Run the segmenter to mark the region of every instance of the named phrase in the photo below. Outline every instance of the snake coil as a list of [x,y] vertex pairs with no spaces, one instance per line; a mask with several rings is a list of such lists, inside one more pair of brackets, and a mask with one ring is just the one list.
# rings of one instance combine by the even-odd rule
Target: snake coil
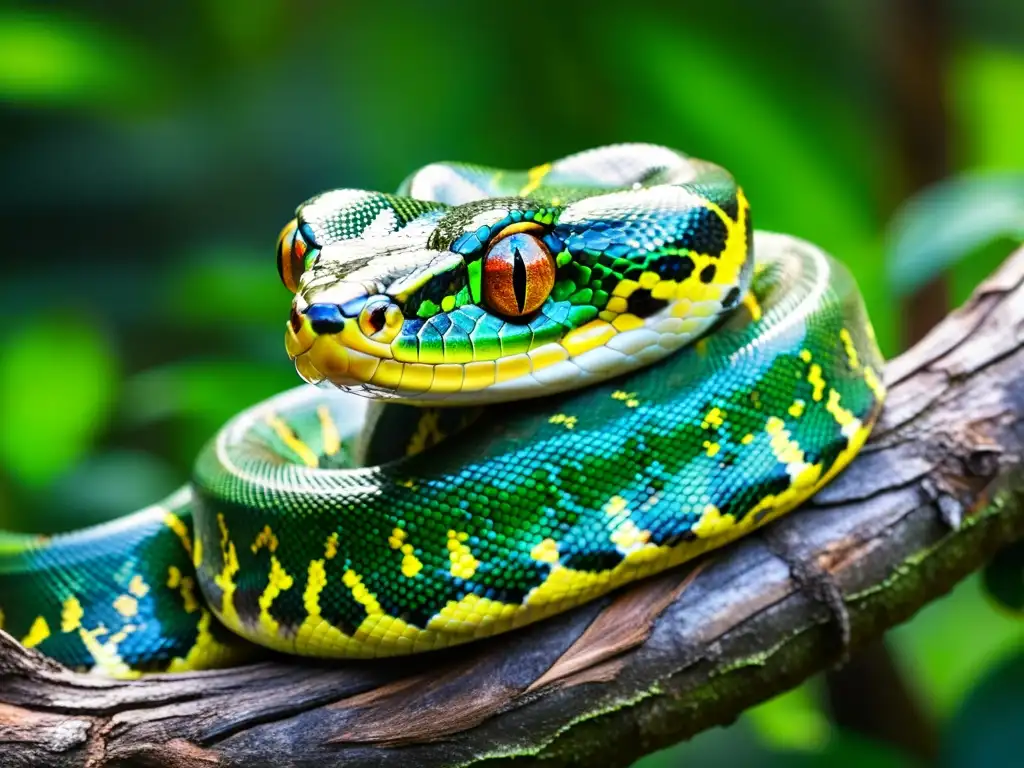
[[306,201],[278,239],[278,273],[294,295],[284,341],[300,375],[312,383],[278,395],[234,417],[200,453],[191,482],[167,500],[111,523],[51,538],[0,533],[0,628],[69,666],[120,676],[231,665],[270,649],[307,656],[365,658],[431,651],[520,627],[717,548],[797,507],[846,466],[866,440],[883,402],[880,354],[854,282],[844,268],[814,246],[788,236],[752,231],[748,201],[726,170],[663,147],[636,144],[602,147],[519,173],[452,163],[431,164],[407,178],[396,195],[337,189]]

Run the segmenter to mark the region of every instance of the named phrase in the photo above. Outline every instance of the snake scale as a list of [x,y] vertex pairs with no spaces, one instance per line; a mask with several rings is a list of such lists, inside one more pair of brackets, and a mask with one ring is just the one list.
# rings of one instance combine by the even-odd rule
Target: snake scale
[[748,201],[727,171],[659,145],[625,144],[592,149],[521,173],[454,163],[430,164],[411,175],[394,195],[353,189],[329,191],[302,204],[278,241],[278,272],[294,295],[284,342],[306,384],[256,405],[230,420],[199,455],[190,484],[163,502],[107,524],[53,537],[0,533],[0,626],[23,643],[72,667],[121,677],[233,665],[271,649],[304,656],[370,658],[430,651],[511,630],[567,609],[725,544],[796,507],[843,469],[864,443],[884,401],[880,354],[854,282],[844,267],[804,240],[752,230]]

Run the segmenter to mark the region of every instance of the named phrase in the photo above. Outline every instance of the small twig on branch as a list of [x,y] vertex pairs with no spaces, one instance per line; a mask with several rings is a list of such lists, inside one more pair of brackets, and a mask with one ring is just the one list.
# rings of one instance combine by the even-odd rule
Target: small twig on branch
[[[329,665],[284,661],[216,672],[118,682],[69,673],[0,634],[0,766],[43,768],[133,766],[184,768],[219,766],[322,768],[328,765],[379,766],[528,765],[626,765],[639,756],[735,718],[740,712],[835,664],[838,651],[835,611],[805,593],[758,533],[689,567],[661,575],[600,601],[524,630],[445,653],[401,661]],[[927,338],[887,367],[890,396],[882,421],[861,456],[807,507],[773,524],[841,588],[852,648],[865,647],[986,562],[997,549],[1024,536],[1024,249]]]

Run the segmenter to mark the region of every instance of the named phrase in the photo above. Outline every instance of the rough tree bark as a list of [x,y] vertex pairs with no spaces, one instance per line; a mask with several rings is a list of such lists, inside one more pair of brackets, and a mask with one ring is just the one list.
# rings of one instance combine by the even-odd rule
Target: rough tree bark
[[180,768],[207,766],[437,766],[481,764],[626,765],[639,756],[735,718],[741,711],[834,664],[844,656],[835,601],[819,599],[829,585],[845,604],[851,650],[869,644],[985,563],[997,549],[1024,536],[1024,257],[1023,249],[925,340],[886,367],[889,403],[872,440],[854,464],[807,507],[686,569],[674,571],[560,617],[509,635],[427,658],[327,666],[286,660],[231,670],[122,683],[74,674],[58,667],[0,633],[0,764],[3,768],[85,766],[154,766]]

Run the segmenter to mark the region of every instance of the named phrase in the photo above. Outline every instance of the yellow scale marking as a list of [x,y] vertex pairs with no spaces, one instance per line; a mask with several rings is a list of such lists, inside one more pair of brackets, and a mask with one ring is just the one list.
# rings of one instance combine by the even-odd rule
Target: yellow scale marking
[[188,575],[183,574],[177,566],[169,566],[168,571],[168,578],[165,585],[170,589],[176,591],[181,595],[183,608],[186,613],[191,614],[195,612],[201,608],[201,604],[196,597],[195,584],[194,578]]
[[638,279],[638,283],[641,288],[649,290],[652,290],[662,281],[660,276],[656,272],[644,271]]
[[[721,301],[726,290],[737,282],[748,251],[746,240],[746,219],[749,214],[749,205],[742,190],[737,190],[738,215],[736,220],[732,219],[717,205],[709,201],[704,202],[705,207],[715,213],[727,228],[725,247],[716,258],[708,254],[692,253],[687,254],[695,266],[691,275],[677,284],[674,296],[678,301],[699,304],[693,308],[676,305],[671,313],[676,317],[708,316],[719,308],[711,309]],[[715,275],[711,282],[705,284],[699,275],[708,264],[715,266]],[[747,307],[752,316],[761,317],[756,303]],[[706,303],[706,307],[698,306]]]
[[440,393],[452,393],[460,391],[462,387],[464,374],[463,366],[455,364],[441,364],[436,366],[434,372],[433,389],[432,391]]
[[840,402],[840,393],[834,389],[830,389],[828,401],[825,408],[828,412],[842,428],[843,434],[848,437],[861,427],[861,422],[848,410],[841,407]]
[[851,335],[847,328],[840,329],[839,335],[844,347],[850,366],[852,370],[858,370],[860,366],[858,354]]
[[405,364],[392,360],[381,360],[378,365],[370,381],[378,386],[389,388],[396,388],[400,383],[403,373]]
[[614,328],[620,332],[628,331],[643,327],[645,324],[642,319],[632,314],[627,313],[619,316],[612,321]]
[[315,468],[319,466],[319,459],[309,446],[299,439],[285,421],[275,414],[268,413],[265,418],[266,423],[272,428],[285,445],[299,457],[303,463],[310,467]]
[[27,648],[32,648],[38,645],[51,636],[49,625],[44,617],[38,616],[30,627],[28,634],[21,639],[21,644]]
[[412,544],[406,542],[407,536],[406,531],[396,527],[389,538],[388,541],[390,547],[395,550],[400,550],[403,556],[401,567],[402,575],[408,578],[413,578],[419,574],[423,567],[422,563],[415,554],[415,550]]
[[496,375],[496,364],[492,361],[478,361],[466,363],[464,367],[464,378],[463,389],[466,391],[476,391],[492,385],[495,381]]
[[571,357],[575,357],[587,351],[607,344],[617,333],[613,325],[603,320],[597,319],[589,322],[582,326],[571,331],[564,336],[560,343],[568,352]]
[[192,554],[193,565],[197,570],[200,566],[203,558],[203,548],[202,539],[197,536],[195,540],[194,550]]
[[[354,349],[343,349],[334,344],[332,348],[345,353],[347,357],[346,371],[359,380],[371,380],[378,367],[385,358],[377,356]],[[329,366],[325,371],[330,372]]]
[[556,413],[549,418],[548,422],[552,424],[561,424],[567,429],[571,430],[574,429],[577,423],[577,416],[570,416],[563,413]]
[[813,399],[817,402],[822,400],[825,387],[825,382],[822,376],[822,368],[817,364],[812,364],[808,373],[807,380],[813,387],[812,395]]
[[527,175],[527,183],[520,190],[518,194],[522,197],[530,195],[538,188],[552,168],[552,163],[547,163],[534,167],[528,170]]
[[421,411],[416,426],[416,431],[412,434],[406,447],[406,455],[414,455],[421,452],[430,446],[435,444],[443,439],[445,435],[440,429],[438,412],[433,409],[426,409]]
[[549,366],[568,359],[569,357],[568,351],[560,344],[553,343],[546,344],[536,349],[529,351],[527,355],[531,362],[533,371],[541,370]]
[[320,405],[317,409],[317,413],[321,426],[321,430],[323,449],[324,453],[328,456],[333,456],[337,454],[341,448],[341,440],[339,431],[326,405]]
[[615,296],[621,299],[625,308],[625,299],[632,295],[640,286],[638,282],[627,278],[623,278],[617,283],[612,292],[613,299],[608,300],[610,305]]
[[616,390],[611,394],[611,398],[617,400],[624,402],[625,405],[630,408],[634,408],[639,405],[639,401],[636,397],[636,393],[627,392],[620,390]]
[[332,560],[337,554],[338,550],[339,534],[336,531],[327,538],[325,545],[325,558],[328,560]]
[[883,401],[886,394],[885,387],[876,374],[872,367],[869,366],[864,368],[864,377],[865,381],[879,402]]
[[[119,645],[138,628],[134,625],[126,623],[118,633],[111,634],[102,625],[92,630],[78,629],[80,640],[92,656],[96,666],[109,676],[125,679],[134,679],[140,677],[142,673],[129,667],[120,656],[118,652]],[[106,637],[105,642],[100,642],[99,637]]]
[[702,429],[706,430],[712,427],[719,428],[724,425],[725,414],[717,407],[713,407],[704,417],[700,425]]
[[450,567],[450,572],[453,576],[464,579],[471,579],[480,563],[472,554],[471,550],[465,543],[468,538],[468,534],[464,532],[457,532],[449,529],[447,547],[449,551]]
[[675,280],[662,280],[650,289],[652,298],[660,300],[671,300],[676,296],[678,285]]
[[262,549],[267,548],[271,553],[276,552],[279,542],[269,525],[266,525],[258,535],[251,546],[251,550],[254,555]]
[[526,354],[519,354],[496,360],[496,380],[498,383],[509,380],[516,379],[529,374],[532,369],[531,360]]
[[278,633],[280,626],[279,622],[270,614],[270,609],[273,603],[280,594],[292,588],[295,580],[288,574],[275,556],[271,556],[270,569],[268,576],[268,584],[257,601],[260,609],[259,618],[260,624],[267,633],[274,635]]
[[820,474],[821,466],[816,464],[808,464],[805,460],[805,455],[795,440],[793,440],[782,419],[772,416],[767,420],[765,428],[771,439],[770,444],[773,452],[779,462],[786,466],[787,471],[791,478],[793,486],[807,487],[815,481]]
[[552,563],[557,563],[559,559],[559,551],[558,544],[553,538],[545,538],[532,549],[530,555],[532,559],[539,562]]
[[627,555],[646,545],[650,538],[650,531],[642,530],[630,519],[631,511],[625,498],[621,496],[615,495],[610,498],[604,507],[604,512],[611,520],[611,530],[609,539],[620,553]]
[[403,367],[400,385],[405,391],[427,391],[431,388],[433,381],[433,366],[427,365],[420,363],[406,362]]
[[114,609],[124,618],[134,618],[138,613],[138,603],[137,599],[129,595],[119,595],[113,602]]
[[623,553],[628,553],[636,550],[649,542],[651,536],[650,531],[642,530],[631,520],[626,519],[619,525],[611,535],[610,539],[619,551]]
[[606,305],[606,310],[613,313],[619,314],[627,311],[628,308],[628,304],[626,299],[619,296],[614,296],[609,299]]
[[742,304],[746,309],[750,316],[753,322],[757,322],[761,320],[762,316],[762,309],[756,298],[752,293],[749,292],[745,294],[742,300]]
[[190,555],[192,554],[192,543],[187,525],[175,514],[171,511],[167,511],[164,516],[164,524],[174,532],[180,540],[185,551]]
[[414,578],[419,574],[423,567],[422,562],[416,557],[414,548],[411,544],[407,544],[402,547],[403,557],[401,567],[401,574],[407,578]]
[[234,542],[230,540],[229,532],[223,514],[218,512],[217,519],[221,535],[220,544],[221,553],[224,564],[221,572],[214,577],[214,582],[222,591],[222,597],[219,616],[226,625],[237,630],[241,623],[234,605],[234,594],[237,588],[234,582],[234,577],[241,570]]
[[180,672],[193,670],[199,668],[213,668],[221,665],[222,661],[230,657],[231,649],[218,642],[213,636],[210,629],[213,620],[210,612],[203,609],[197,625],[197,640],[185,656],[173,659],[168,668],[168,672]]
[[258,599],[259,613],[259,622],[265,631],[272,635],[277,635],[281,624],[270,614],[270,609],[273,603],[280,594],[294,587],[294,580],[283,567],[275,554],[279,546],[279,539],[268,524],[257,535],[250,549],[254,555],[265,548],[271,554],[267,585]]
[[129,584],[129,592],[136,597],[140,599],[146,597],[149,592],[149,588],[140,574],[136,574],[131,580]]
[[64,602],[62,606],[61,621],[61,630],[64,634],[76,631],[81,627],[81,621],[84,616],[84,611],[80,602],[75,595],[70,595]]

